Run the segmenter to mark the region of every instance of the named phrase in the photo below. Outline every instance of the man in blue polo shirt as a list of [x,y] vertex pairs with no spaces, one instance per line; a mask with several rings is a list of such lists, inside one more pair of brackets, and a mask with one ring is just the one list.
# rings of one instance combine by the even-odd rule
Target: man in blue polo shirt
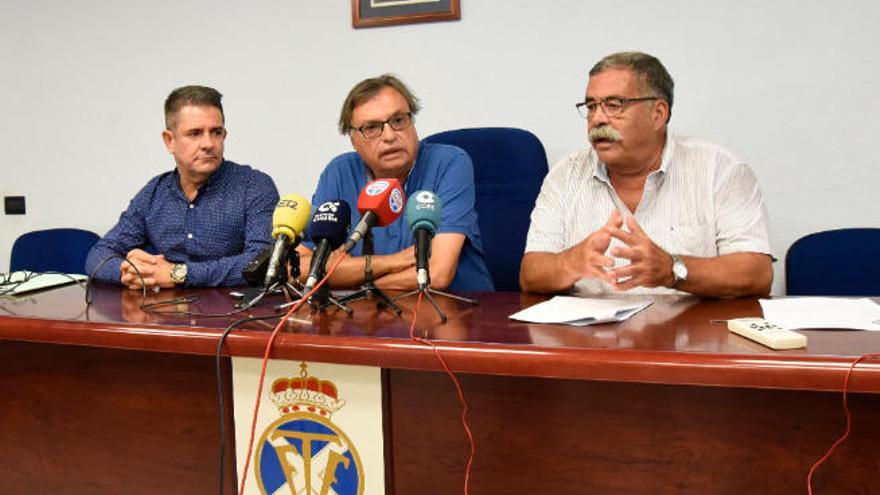
[[242,268],[271,243],[271,218],[279,196],[273,180],[265,173],[224,159],[224,142],[227,134],[221,102],[222,95],[214,89],[201,86],[186,86],[172,91],[165,103],[165,129],[162,133],[163,140],[176,165],[174,170],[156,176],[143,187],[120,217],[118,222],[88,254],[85,267],[89,273],[100,267],[94,277],[104,282],[119,283],[133,289],[184,286],[244,286]]
[[[418,190],[434,191],[443,203],[442,219],[432,245],[430,268],[432,288],[456,291],[494,291],[489,271],[486,267],[474,203],[473,167],[469,156],[459,148],[442,144],[420,143],[412,120],[419,109],[418,100],[400,80],[388,74],[359,82],[349,93],[343,105],[338,125],[341,133],[349,136],[355,151],[334,158],[321,175],[312,203],[316,207],[326,201],[342,199],[355,206],[360,192],[369,181],[386,178],[398,178],[408,196]],[[373,229],[375,254],[370,261],[376,287],[386,289],[411,289],[417,286],[412,232],[401,218],[386,227]],[[338,287],[356,286],[364,281],[365,258],[360,243],[352,252],[353,257],[341,263],[331,280],[332,285]],[[303,267],[308,267],[310,251],[301,247]],[[356,209],[351,220],[354,226],[361,218]]]

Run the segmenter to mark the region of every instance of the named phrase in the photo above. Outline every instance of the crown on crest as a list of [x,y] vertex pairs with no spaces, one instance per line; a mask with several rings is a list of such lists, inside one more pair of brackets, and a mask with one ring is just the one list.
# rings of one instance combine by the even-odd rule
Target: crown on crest
[[281,378],[275,380],[272,385],[270,398],[282,414],[301,412],[307,412],[320,415],[328,418],[346,404],[345,400],[339,398],[336,385],[330,381],[324,380],[308,375],[306,362],[302,362],[300,366],[301,370],[299,377]]

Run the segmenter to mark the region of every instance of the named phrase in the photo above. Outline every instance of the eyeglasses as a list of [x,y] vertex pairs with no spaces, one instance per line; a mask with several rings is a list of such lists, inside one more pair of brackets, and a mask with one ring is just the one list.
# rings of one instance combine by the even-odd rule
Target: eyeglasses
[[588,118],[595,114],[596,110],[600,107],[607,117],[612,118],[622,115],[627,106],[631,103],[656,100],[661,98],[653,96],[646,96],[644,97],[629,98],[617,97],[609,97],[598,100],[590,99],[584,102],[580,102],[575,105],[581,117]]
[[364,138],[370,140],[378,138],[384,131],[385,124],[387,124],[395,131],[402,131],[407,129],[412,125],[413,121],[411,112],[399,114],[394,115],[389,119],[385,121],[371,121],[366,123],[360,127],[353,127],[350,132],[355,130],[360,132]]

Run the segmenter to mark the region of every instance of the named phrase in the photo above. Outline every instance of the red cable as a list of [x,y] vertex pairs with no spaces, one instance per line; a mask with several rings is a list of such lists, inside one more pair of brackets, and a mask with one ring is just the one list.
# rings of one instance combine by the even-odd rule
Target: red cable
[[459,382],[457,378],[435,344],[428,340],[416,337],[414,333],[418,312],[423,298],[423,294],[420,290],[415,308],[413,312],[413,322],[410,331],[410,337],[413,341],[430,346],[434,351],[438,359],[446,372],[454,383],[460,403],[462,404],[462,411],[461,420],[469,441],[470,452],[465,474],[464,487],[464,495],[468,495],[469,491],[468,487],[471,469],[473,462],[475,450],[475,444],[472,432],[469,426],[467,418],[468,407]]
[[253,448],[253,444],[262,391],[269,355],[276,336],[292,314],[296,312],[309,297],[323,285],[336,269],[343,259],[347,257],[347,253],[343,253],[337,260],[325,276],[313,289],[302,297],[281,319],[269,337],[264,354],[251,427],[250,432],[250,438],[248,442],[248,449],[240,486],[239,495],[243,495]]
[[863,360],[867,358],[880,358],[880,353],[864,354],[852,362],[845,377],[843,388],[843,405],[846,421],[846,425],[844,433],[836,440],[822,457],[813,464],[808,474],[807,482],[808,484],[808,494],[812,495],[812,477],[820,466],[832,455],[836,448],[844,442],[848,437],[851,431],[852,421],[851,414],[848,405],[848,400],[847,396],[849,380],[856,365]]

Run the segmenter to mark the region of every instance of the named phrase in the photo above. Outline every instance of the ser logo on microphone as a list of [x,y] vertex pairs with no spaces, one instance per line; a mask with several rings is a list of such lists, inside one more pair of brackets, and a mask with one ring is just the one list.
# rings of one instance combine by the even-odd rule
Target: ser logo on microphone
[[288,207],[286,208],[296,209],[300,206],[296,199],[282,198],[277,204],[276,208],[283,208]]

